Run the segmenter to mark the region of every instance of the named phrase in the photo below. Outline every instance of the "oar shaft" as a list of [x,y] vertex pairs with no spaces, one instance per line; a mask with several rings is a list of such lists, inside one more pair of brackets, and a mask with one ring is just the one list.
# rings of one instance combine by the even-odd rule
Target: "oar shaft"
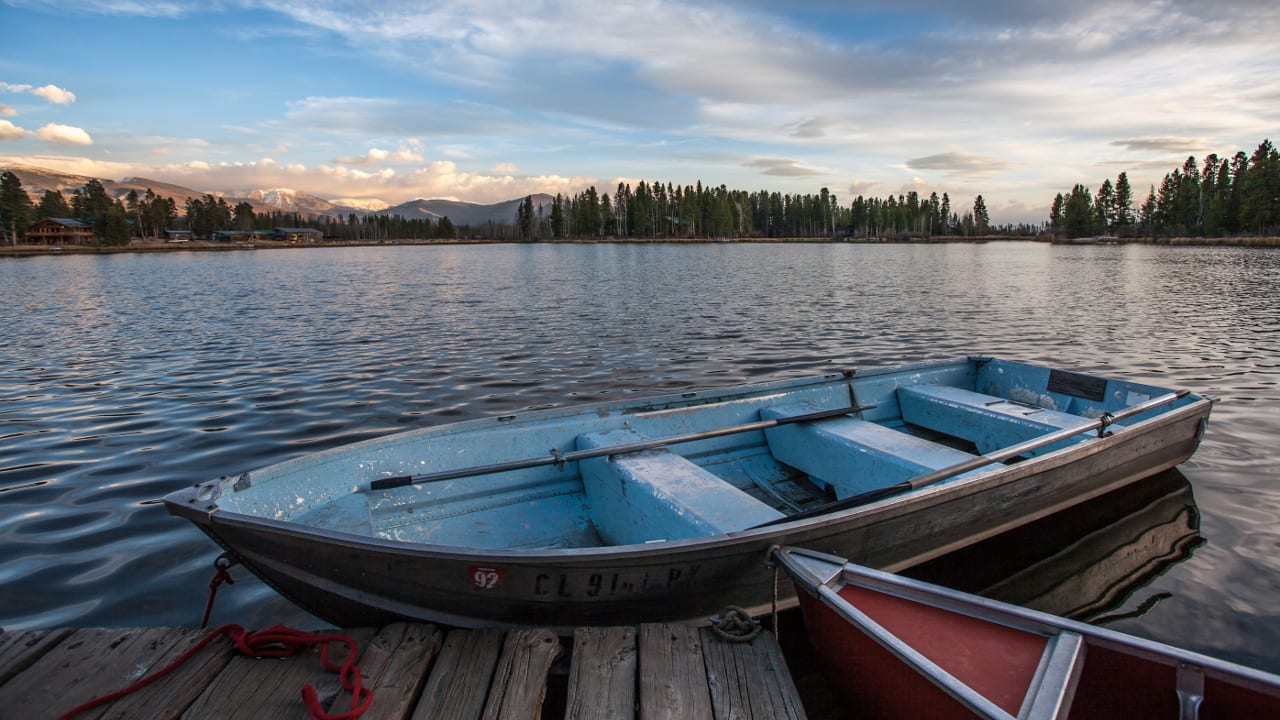
[[849,406],[788,417],[760,421],[733,426],[611,446],[560,453],[555,451],[549,456],[443,471],[419,475],[393,477],[374,480],[370,483],[370,491],[383,490],[415,484],[421,484],[571,462],[592,458],[634,452],[676,444],[771,428],[779,425],[830,418],[872,409],[876,406]]

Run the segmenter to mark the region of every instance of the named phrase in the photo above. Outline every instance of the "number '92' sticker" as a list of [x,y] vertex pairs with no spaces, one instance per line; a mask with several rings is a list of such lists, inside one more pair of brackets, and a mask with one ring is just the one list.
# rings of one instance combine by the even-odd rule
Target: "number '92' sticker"
[[495,589],[501,586],[504,578],[504,573],[503,569],[494,567],[469,566],[468,571],[474,588],[480,590],[490,590]]

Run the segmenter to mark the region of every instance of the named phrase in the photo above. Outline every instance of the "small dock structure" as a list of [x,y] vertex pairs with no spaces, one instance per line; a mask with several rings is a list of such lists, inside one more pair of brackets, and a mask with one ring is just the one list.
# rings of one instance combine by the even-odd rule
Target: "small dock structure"
[[[576,629],[573,638],[559,638],[547,629],[447,629],[428,624],[396,623],[379,629],[362,628],[339,631],[356,641],[360,677],[373,698],[360,720],[505,719],[532,718],[640,718],[656,720],[695,718],[761,718],[798,720],[807,717],[775,636],[765,630],[748,642],[732,642],[705,628],[666,624]],[[56,718],[89,700],[113,693],[174,662],[206,636],[205,631],[183,628],[69,629],[0,633],[0,718]],[[318,646],[285,658],[251,657],[239,653],[225,637],[217,637],[164,677],[132,693],[80,713],[75,717],[98,720],[109,718],[208,719],[307,718],[299,688],[310,684],[324,712],[340,716],[353,706],[337,674],[324,670]],[[344,644],[329,644],[329,662],[341,664],[348,653]]]

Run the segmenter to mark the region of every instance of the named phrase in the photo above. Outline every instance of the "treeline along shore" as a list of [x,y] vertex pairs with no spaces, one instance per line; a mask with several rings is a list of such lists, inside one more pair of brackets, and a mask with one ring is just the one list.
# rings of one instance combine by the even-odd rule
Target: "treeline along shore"
[[[305,244],[266,241],[248,245],[195,241],[179,244],[135,239],[127,245],[46,246],[25,244],[0,246],[0,257],[21,257],[71,255],[93,255],[135,253],[217,252],[252,250],[409,246],[473,245],[508,243],[512,240],[454,238],[433,240],[405,239],[370,241],[329,241]],[[1001,235],[981,236],[877,237],[848,237],[838,240],[806,238],[764,238],[756,237],[713,239],[677,239],[673,238],[639,239],[609,237],[537,240],[530,242],[556,244],[600,244],[604,243],[659,244],[764,243],[812,243],[877,244],[907,243],[920,244],[977,244],[1016,241],[1061,242],[1048,233],[1033,237]],[[1280,236],[1233,236],[1216,238],[1194,237],[1107,237],[1089,238],[1086,244],[1115,245],[1137,244],[1196,247],[1237,247],[1280,248]]]
[[[1,253],[150,251],[289,246],[498,242],[653,242],[784,241],[901,242],[979,242],[1014,239],[1068,242],[1154,243],[1176,245],[1276,246],[1280,231],[1280,153],[1265,139],[1250,156],[1242,151],[1227,159],[1211,154],[1200,164],[1193,156],[1150,189],[1145,200],[1137,205],[1126,173],[1104,181],[1095,193],[1081,183],[1053,198],[1048,219],[1040,224],[992,225],[982,194],[961,210],[954,207],[948,193],[923,195],[914,191],[880,198],[859,196],[846,205],[825,187],[815,194],[798,195],[657,182],[620,183],[612,194],[590,187],[579,193],[535,203],[533,195],[515,203],[513,217],[457,226],[447,217],[407,217],[379,213],[306,216],[297,213],[257,210],[247,202],[232,204],[211,194],[187,199],[181,213],[174,199],[132,189],[125,197],[111,198],[100,181],[91,179],[67,196],[50,189],[34,202],[13,172],[0,174],[0,249]],[[50,218],[66,222],[73,229],[65,234],[46,234]]]

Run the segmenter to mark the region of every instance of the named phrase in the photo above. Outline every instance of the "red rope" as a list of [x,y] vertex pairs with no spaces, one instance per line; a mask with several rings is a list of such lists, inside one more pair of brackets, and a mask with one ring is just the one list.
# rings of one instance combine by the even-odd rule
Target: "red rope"
[[[136,682],[128,687],[79,705],[61,716],[58,720],[67,720],[87,710],[121,698],[154,682],[177,668],[218,636],[226,635],[242,655],[258,658],[279,658],[291,656],[313,645],[320,645],[320,659],[326,671],[338,673],[342,687],[351,693],[350,710],[340,714],[328,714],[322,709],[314,688],[309,684],[301,688],[301,697],[313,720],[354,720],[366,710],[372,701],[372,692],[363,687],[360,673],[355,664],[357,645],[351,637],[342,635],[319,635],[296,630],[277,625],[260,631],[246,632],[240,625],[228,624],[215,629],[170,664]],[[346,659],[340,667],[329,661],[329,645],[333,642],[342,642],[349,648]]]
[[209,618],[212,610],[219,586],[223,583],[234,584],[235,582],[229,572],[230,563],[222,563],[221,556],[215,563],[216,572],[209,584],[210,593],[206,605],[199,628],[202,630],[207,627]]

